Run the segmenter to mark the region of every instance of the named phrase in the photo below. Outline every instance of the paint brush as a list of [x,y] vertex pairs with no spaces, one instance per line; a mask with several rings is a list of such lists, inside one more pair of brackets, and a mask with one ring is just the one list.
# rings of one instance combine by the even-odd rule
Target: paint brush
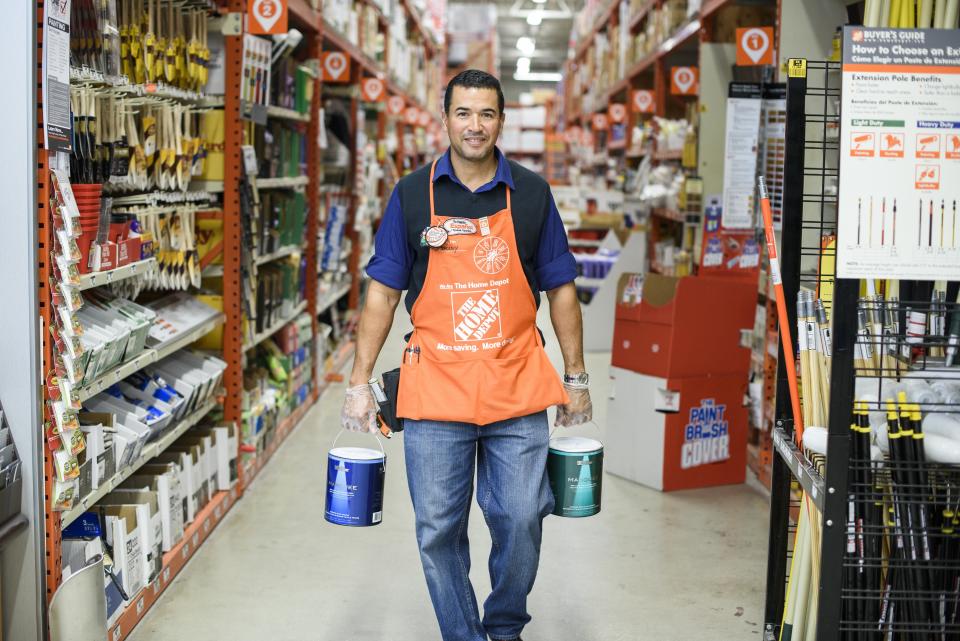
[[897,218],[897,202],[896,198],[893,199],[892,214],[892,246],[895,247],[896,245]]
[[920,202],[918,216],[918,247],[922,247],[922,238],[923,216],[922,199],[918,202]]
[[885,247],[886,216],[886,198],[884,197],[881,203],[881,247]]
[[862,246],[861,239],[861,233],[862,213],[861,209],[862,205],[862,198],[858,197],[858,203],[857,234],[857,245],[858,247]]

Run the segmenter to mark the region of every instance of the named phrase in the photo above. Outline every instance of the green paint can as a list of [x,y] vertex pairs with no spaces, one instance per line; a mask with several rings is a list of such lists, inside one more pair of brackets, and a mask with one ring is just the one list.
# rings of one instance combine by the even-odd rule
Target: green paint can
[[571,518],[579,518],[592,516],[600,512],[603,464],[603,445],[599,440],[574,436],[561,436],[550,438],[547,466],[550,483],[555,499],[554,515]]

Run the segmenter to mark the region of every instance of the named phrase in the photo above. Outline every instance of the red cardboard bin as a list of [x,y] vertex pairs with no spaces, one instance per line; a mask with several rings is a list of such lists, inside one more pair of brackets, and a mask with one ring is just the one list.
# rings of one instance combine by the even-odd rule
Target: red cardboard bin
[[748,414],[744,401],[748,380],[742,374],[671,379],[653,377],[614,367],[611,371],[613,393],[608,401],[607,424],[605,439],[605,468],[607,472],[661,491],[671,491],[743,483],[746,477],[746,456],[748,429]]
[[651,273],[644,277],[640,304],[623,303],[623,291],[632,274],[624,274],[619,284],[612,349],[612,366],[663,378],[677,378],[708,375],[735,374],[745,377],[750,367],[750,349],[741,345],[741,330],[752,331],[756,312],[757,284],[751,281],[695,276],[676,278]]

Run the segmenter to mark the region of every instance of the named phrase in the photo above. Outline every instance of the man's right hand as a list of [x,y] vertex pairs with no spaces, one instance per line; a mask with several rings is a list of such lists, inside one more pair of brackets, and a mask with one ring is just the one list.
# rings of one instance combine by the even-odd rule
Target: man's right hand
[[341,422],[342,428],[351,431],[376,433],[378,429],[377,424],[377,406],[368,383],[349,387],[346,389],[343,407],[341,413]]

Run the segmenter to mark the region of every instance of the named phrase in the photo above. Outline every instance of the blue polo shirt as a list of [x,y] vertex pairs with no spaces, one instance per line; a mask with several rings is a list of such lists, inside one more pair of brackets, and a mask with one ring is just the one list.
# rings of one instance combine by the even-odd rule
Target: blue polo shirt
[[[434,180],[435,200],[438,214],[477,219],[492,214],[506,207],[506,188],[511,189],[511,204],[519,254],[527,279],[539,305],[539,291],[548,291],[572,281],[577,277],[576,263],[569,249],[564,227],[548,184],[541,176],[508,159],[496,149],[497,169],[492,181],[472,192],[456,177],[448,151],[438,159]],[[369,276],[388,287],[399,290],[407,290],[406,305],[409,312],[422,287],[430,251],[419,244],[420,233],[430,223],[429,202],[429,164],[400,180],[391,195],[375,239],[375,252],[366,268]]]

